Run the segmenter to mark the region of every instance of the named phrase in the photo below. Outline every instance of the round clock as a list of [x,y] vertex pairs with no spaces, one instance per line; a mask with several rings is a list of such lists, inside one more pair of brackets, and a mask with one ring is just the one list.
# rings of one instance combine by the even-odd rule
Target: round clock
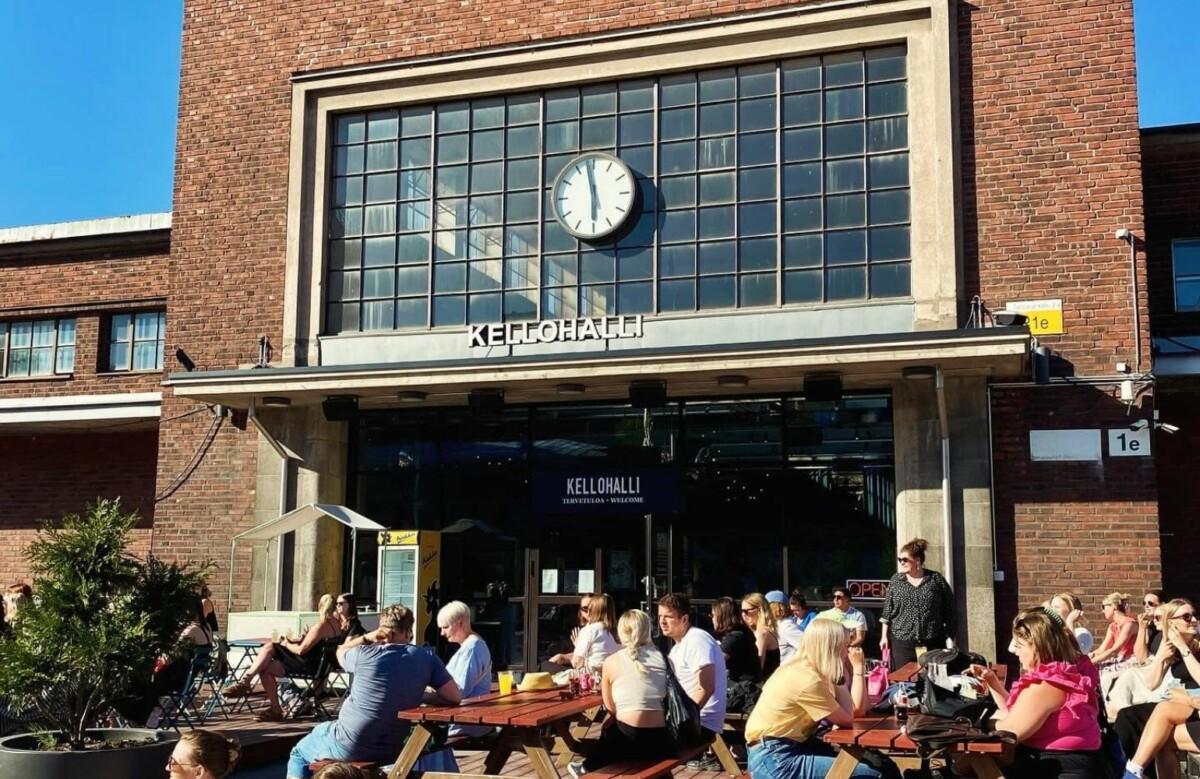
[[633,211],[636,186],[632,173],[620,159],[606,153],[592,152],[580,155],[566,165],[556,178],[552,190],[555,217],[571,235],[584,240],[595,240],[611,234],[623,225]]

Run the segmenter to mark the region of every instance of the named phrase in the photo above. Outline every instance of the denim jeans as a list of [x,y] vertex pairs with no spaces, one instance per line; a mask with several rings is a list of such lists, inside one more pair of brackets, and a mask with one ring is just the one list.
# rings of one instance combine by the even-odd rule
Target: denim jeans
[[350,759],[350,755],[344,746],[333,738],[333,722],[325,722],[319,724],[293,747],[289,756],[287,771],[288,779],[309,779],[312,775],[308,768],[309,763],[322,759],[345,760]]
[[[803,743],[791,740],[769,738],[749,749],[748,769],[752,779],[825,779],[836,758],[832,748],[815,739]],[[878,779],[882,774],[860,762],[851,777]]]

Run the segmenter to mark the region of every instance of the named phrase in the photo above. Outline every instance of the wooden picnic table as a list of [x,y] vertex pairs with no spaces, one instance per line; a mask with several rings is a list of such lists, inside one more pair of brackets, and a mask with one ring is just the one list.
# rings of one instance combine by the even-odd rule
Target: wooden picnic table
[[[909,763],[919,763],[917,746],[902,730],[894,716],[869,715],[855,718],[853,725],[847,728],[836,728],[823,734],[822,738],[826,743],[840,748],[839,754],[825,779],[848,779],[867,749],[873,749],[886,753],[904,767]],[[957,756],[962,766],[970,769],[974,775],[983,779],[999,779],[1002,775],[997,761],[1011,757],[1011,746],[997,742],[973,742],[954,746],[949,751]]]
[[[911,682],[916,680],[920,670],[920,665],[916,662],[910,662],[889,674],[889,681],[894,683],[899,682]],[[991,664],[991,668],[997,675],[1002,684],[1006,683],[1007,671],[1007,666],[999,664]]]
[[[568,749],[577,743],[570,731],[571,722],[602,704],[598,692],[586,693],[574,698],[563,699],[560,689],[519,692],[503,695],[492,693],[465,700],[459,706],[424,706],[399,712],[398,718],[415,724],[413,730],[388,779],[404,779],[409,776],[431,735],[424,723],[494,726],[501,730],[485,761],[487,775],[498,775],[513,751],[521,747],[529,758],[532,768],[539,779],[562,779],[558,767],[550,754],[557,737]],[[439,779],[440,774],[425,772],[426,779]]]

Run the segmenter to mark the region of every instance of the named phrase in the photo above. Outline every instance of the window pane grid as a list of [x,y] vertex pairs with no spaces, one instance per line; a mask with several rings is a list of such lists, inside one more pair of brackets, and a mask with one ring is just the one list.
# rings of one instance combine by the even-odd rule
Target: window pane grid
[[[326,301],[328,332],[435,327],[526,319],[828,303],[910,295],[911,215],[908,162],[906,53],[903,47],[887,47],[618,82],[339,116],[335,122]],[[613,241],[593,246],[566,233],[551,215],[552,183],[567,161],[590,150],[617,154],[633,169],[642,197],[641,213]],[[566,257],[576,262],[573,275],[561,272]],[[594,275],[598,256],[606,256],[603,275]]]
[[75,319],[51,320],[0,323],[0,378],[12,378],[33,377],[72,373],[74,368],[75,344]]

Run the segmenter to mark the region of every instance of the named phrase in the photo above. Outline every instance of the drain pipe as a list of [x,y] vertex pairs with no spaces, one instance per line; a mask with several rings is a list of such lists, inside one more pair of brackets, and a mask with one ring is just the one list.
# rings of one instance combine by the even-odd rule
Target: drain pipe
[[953,544],[950,481],[950,438],[943,369],[939,364],[936,368],[936,394],[941,441],[942,495],[942,529],[944,548],[944,568],[946,578],[952,590],[955,588],[954,549]]

